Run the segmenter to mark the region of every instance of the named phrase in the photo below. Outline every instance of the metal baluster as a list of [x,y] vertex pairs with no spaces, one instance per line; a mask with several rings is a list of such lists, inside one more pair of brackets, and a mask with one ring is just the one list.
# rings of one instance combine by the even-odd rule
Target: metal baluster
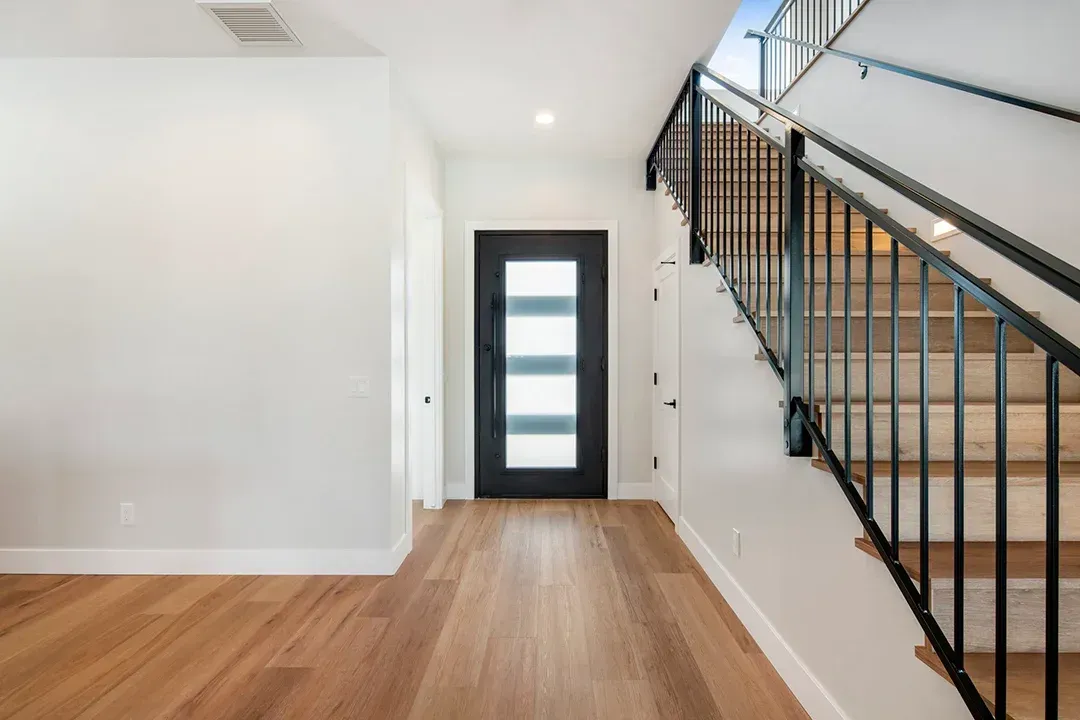
[[738,210],[738,226],[737,230],[739,261],[739,290],[738,294],[740,303],[745,307],[746,285],[748,281],[746,274],[748,268],[745,263],[743,243],[744,224],[744,176],[749,169],[744,167],[749,164],[744,161],[744,152],[742,146],[741,131],[741,123],[738,123],[739,131],[735,138],[736,150],[739,166],[737,212]]
[[809,196],[808,229],[807,236],[808,244],[809,278],[807,316],[808,349],[807,354],[807,386],[808,406],[811,418],[815,412],[815,339],[816,323],[815,300],[816,264],[815,251],[815,188],[816,182],[814,177],[810,175],[808,184]]
[[736,243],[735,232],[736,214],[735,201],[736,195],[735,191],[736,159],[734,152],[734,137],[737,121],[733,114],[727,135],[729,171],[727,178],[729,197],[729,211],[730,215],[729,226],[729,249],[731,257],[730,268],[730,285],[733,295],[737,295],[736,278],[737,270]]
[[1046,534],[1047,552],[1046,645],[1045,718],[1058,718],[1059,646],[1059,587],[1060,521],[1059,456],[1060,434],[1059,395],[1059,365],[1057,360],[1047,354],[1046,373],[1047,448],[1047,523]]
[[[755,232],[756,240],[755,263],[756,263],[755,282],[755,331],[760,333],[761,323],[761,278],[762,274],[761,255],[761,225],[762,221],[761,208],[761,193],[760,172],[762,164],[761,159],[761,147],[763,143],[757,140],[754,144],[756,165],[754,174],[755,180],[756,214]],[[748,131],[748,140],[751,137]]]
[[772,299],[772,271],[771,235],[772,225],[771,221],[772,211],[772,182],[771,177],[772,161],[772,151],[771,146],[766,146],[766,267],[766,300],[765,329],[766,345],[778,353],[772,337],[772,324],[771,314],[773,306]]
[[845,203],[844,212],[844,364],[844,374],[845,438],[844,442],[845,478],[847,482],[851,482],[852,478],[851,377],[851,338],[852,334],[851,305],[851,206]]
[[832,294],[833,259],[832,246],[832,214],[833,198],[831,189],[827,188],[825,196],[825,264],[826,273],[825,284],[825,395],[826,410],[825,417],[825,435],[828,446],[832,448],[832,377],[833,373],[832,358],[833,333],[832,328],[833,303]]
[[707,253],[710,261],[715,257],[714,245],[715,241],[714,210],[713,204],[714,198],[711,192],[711,186],[707,181],[713,159],[713,151],[715,138],[713,118],[715,106],[702,95],[701,100],[703,107],[703,114],[702,141],[703,145],[701,166],[698,173],[702,176],[700,185],[703,201],[705,236]]
[[785,235],[784,218],[786,211],[786,194],[785,187],[787,180],[786,164],[788,160],[786,155],[782,154],[778,156],[778,169],[780,176],[778,183],[777,251],[778,263],[778,290],[780,294],[777,300],[778,322],[778,343],[780,347],[779,361],[786,374],[785,329],[785,306],[784,299],[787,287],[784,280]]
[[920,393],[920,450],[919,454],[920,472],[920,597],[922,610],[929,612],[931,585],[929,557],[929,468],[928,462],[929,450],[929,379],[928,362],[929,332],[928,301],[928,266],[925,260],[920,260]]
[[891,374],[890,386],[891,432],[891,535],[891,550],[893,562],[899,562],[900,540],[900,527],[899,523],[900,507],[899,472],[899,262],[898,258],[899,248],[897,241],[894,237],[891,241],[890,266],[890,283],[891,325],[890,352]]
[[996,447],[996,548],[995,604],[995,717],[1007,718],[1007,543],[1008,539],[1007,516],[1007,386],[1006,327],[1003,318],[995,317],[995,349],[996,383],[995,412]]
[[718,172],[719,189],[722,199],[722,207],[723,219],[722,236],[723,276],[726,283],[730,284],[731,278],[729,256],[729,246],[730,236],[728,223],[730,206],[727,195],[729,185],[727,176],[728,166],[727,137],[729,133],[729,117],[725,111],[723,115],[723,134],[720,139],[720,149],[719,164],[723,167]]
[[865,484],[867,515],[870,519],[874,519],[874,463],[873,440],[873,328],[873,264],[872,223],[868,218],[865,223],[865,282],[866,304],[865,313],[866,333],[866,459]]
[[965,298],[963,290],[958,286],[954,286],[954,566],[954,642],[955,662],[959,668],[964,666],[964,547],[965,501],[964,494],[965,430],[964,423],[965,401],[965,333],[964,312]]

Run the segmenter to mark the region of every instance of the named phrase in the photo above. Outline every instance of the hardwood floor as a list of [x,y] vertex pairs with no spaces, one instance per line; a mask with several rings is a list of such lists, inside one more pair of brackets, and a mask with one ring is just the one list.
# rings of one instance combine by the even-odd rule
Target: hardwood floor
[[659,508],[652,502],[452,501],[442,512],[415,511],[415,549],[394,577],[100,577],[0,576],[0,718],[133,718],[245,718],[456,720],[534,718],[627,720],[808,718],[725,602],[699,569]]

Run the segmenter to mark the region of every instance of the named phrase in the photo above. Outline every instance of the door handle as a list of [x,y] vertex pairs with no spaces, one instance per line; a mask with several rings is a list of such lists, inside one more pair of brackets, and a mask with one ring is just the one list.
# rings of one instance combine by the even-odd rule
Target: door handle
[[677,407],[675,398],[672,401],[668,402],[664,402],[662,403],[666,406],[672,407],[673,409]]
[[499,406],[498,391],[498,369],[497,365],[499,350],[498,334],[499,326],[499,293],[492,293],[491,307],[492,311],[492,346],[491,369],[492,406],[491,410],[492,432],[492,439],[498,439],[498,410]]

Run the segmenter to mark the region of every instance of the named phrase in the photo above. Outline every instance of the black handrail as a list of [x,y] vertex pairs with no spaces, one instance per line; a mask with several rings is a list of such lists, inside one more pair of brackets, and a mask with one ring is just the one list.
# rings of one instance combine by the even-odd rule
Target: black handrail
[[972,84],[865,56],[761,31],[750,30],[745,33],[745,39],[775,40],[790,44],[823,54],[830,55],[854,62],[862,66],[873,67],[956,90],[1074,122],[1080,123],[1080,112]]
[[1080,270],[965,207],[947,198],[888,165],[856,148],[783,108],[760,97],[699,63],[694,65],[694,70],[725,88],[739,98],[801,133],[814,143],[949,222],[958,229],[1074,300],[1080,303]]

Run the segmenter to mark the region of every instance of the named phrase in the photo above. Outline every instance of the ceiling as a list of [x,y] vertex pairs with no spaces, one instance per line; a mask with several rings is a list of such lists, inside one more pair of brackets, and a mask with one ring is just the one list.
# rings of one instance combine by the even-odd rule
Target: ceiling
[[[275,0],[275,6],[305,44],[302,49],[239,48],[190,0],[0,0],[0,56],[98,56],[387,55],[398,81],[445,150],[452,154],[587,154],[614,157],[645,154],[692,62],[711,55],[739,4],[737,0]],[[535,127],[534,116],[539,109],[550,109],[557,119],[550,128]]]
[[363,56],[382,55],[379,51],[350,31],[314,3],[304,0],[274,0],[275,7],[304,43],[302,48],[241,47],[220,28],[194,0],[0,0],[0,57],[192,57],[313,55],[322,56]]

